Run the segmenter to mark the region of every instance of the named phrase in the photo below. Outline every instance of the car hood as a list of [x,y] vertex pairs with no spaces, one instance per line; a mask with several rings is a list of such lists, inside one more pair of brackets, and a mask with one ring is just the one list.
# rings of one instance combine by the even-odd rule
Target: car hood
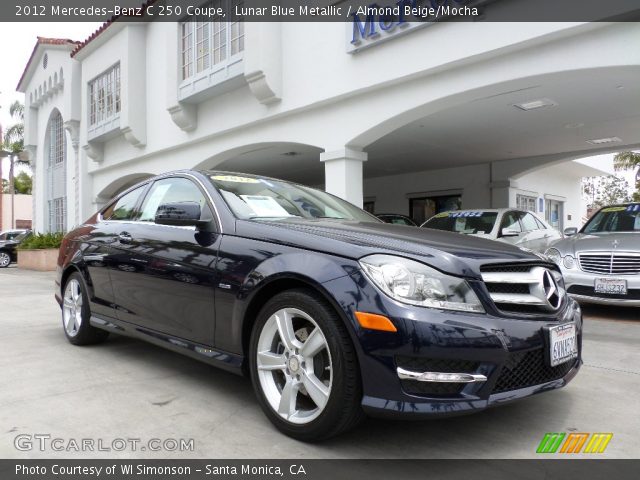
[[480,266],[487,264],[515,262],[541,262],[544,258],[537,255],[503,243],[461,234],[431,229],[381,223],[318,219],[314,220],[287,219],[266,221],[248,220],[237,220],[236,233],[241,236],[263,240],[355,259],[374,253],[396,254],[422,261],[440,270],[458,275],[480,278]]
[[570,237],[567,237],[553,244],[552,247],[558,249],[563,256],[569,254],[574,255],[583,251],[613,251],[615,242],[615,251],[631,251],[640,252],[640,232],[612,232],[610,233],[588,234],[580,233]]

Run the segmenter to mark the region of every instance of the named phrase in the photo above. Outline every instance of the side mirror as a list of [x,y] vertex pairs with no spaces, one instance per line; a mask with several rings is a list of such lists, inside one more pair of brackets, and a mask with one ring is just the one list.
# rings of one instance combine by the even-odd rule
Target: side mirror
[[519,231],[507,228],[502,228],[501,233],[501,237],[512,237],[519,236],[521,232],[519,232]]
[[155,223],[160,225],[179,226],[191,226],[202,227],[209,223],[207,220],[201,220],[201,210],[200,205],[196,202],[178,202],[174,203],[161,204],[156,211]]
[[572,236],[577,234],[578,233],[578,229],[575,227],[567,227],[569,228],[565,228],[563,232],[565,236]]

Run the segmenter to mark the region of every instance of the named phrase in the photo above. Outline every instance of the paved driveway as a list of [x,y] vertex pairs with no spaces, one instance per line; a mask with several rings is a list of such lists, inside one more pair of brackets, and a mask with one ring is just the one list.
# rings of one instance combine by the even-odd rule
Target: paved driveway
[[[471,416],[418,422],[367,421],[355,431],[313,447],[290,439],[276,432],[260,411],[247,380],[139,341],[115,336],[101,346],[75,347],[66,342],[60,325],[59,309],[53,298],[53,274],[28,272],[13,267],[0,271],[0,379],[0,457],[45,457],[76,458],[89,457],[278,458],[515,458],[536,457],[535,450],[545,432],[611,432],[615,433],[604,457],[633,458],[640,453],[640,419],[637,402],[640,397],[640,310],[586,308],[583,370],[567,388]],[[141,439],[141,446],[151,439],[193,439],[194,451],[155,452],[136,450],[78,453],[73,450],[73,441],[102,439],[104,447],[112,447],[114,439]],[[42,434],[61,439],[60,445],[70,451],[18,451],[13,444],[19,434]]]

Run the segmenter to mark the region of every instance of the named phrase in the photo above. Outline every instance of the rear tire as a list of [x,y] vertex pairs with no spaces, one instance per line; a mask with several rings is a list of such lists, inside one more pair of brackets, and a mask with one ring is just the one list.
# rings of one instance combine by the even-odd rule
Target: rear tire
[[282,432],[291,437],[304,441],[319,441],[342,433],[356,426],[365,417],[361,407],[362,391],[359,367],[354,346],[343,322],[330,304],[314,291],[299,289],[280,293],[267,302],[258,315],[252,334],[249,350],[251,378],[259,402],[268,419]]
[[75,345],[85,345],[101,343],[108,337],[109,332],[93,327],[90,323],[90,319],[91,315],[87,290],[83,279],[79,272],[75,272],[69,276],[65,284],[63,292],[62,319],[63,330],[69,342]]

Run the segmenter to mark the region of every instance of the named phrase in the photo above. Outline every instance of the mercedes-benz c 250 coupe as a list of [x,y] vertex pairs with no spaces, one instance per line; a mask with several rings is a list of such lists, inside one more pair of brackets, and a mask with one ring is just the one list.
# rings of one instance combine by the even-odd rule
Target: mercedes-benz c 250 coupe
[[65,335],[73,345],[103,342],[110,332],[136,337],[251,378],[261,408],[278,429],[295,438],[311,441],[330,437],[353,427],[364,415],[417,418],[467,413],[561,387],[571,380],[580,368],[582,317],[579,305],[566,294],[560,268],[546,257],[493,241],[427,229],[387,224],[345,201],[313,188],[264,177],[224,172],[179,171],[156,177],[130,188],[66,236],[60,248],[56,286]]

